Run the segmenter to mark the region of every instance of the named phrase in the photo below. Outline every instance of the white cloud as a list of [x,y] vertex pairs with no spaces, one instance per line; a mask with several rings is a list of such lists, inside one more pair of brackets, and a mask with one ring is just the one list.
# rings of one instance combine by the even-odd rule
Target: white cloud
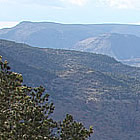
[[13,20],[13,22],[1,21],[0,22],[0,29],[5,28],[9,28],[14,26],[18,24],[18,22],[14,22]]
[[69,2],[76,5],[81,6],[85,5],[87,2],[87,0],[69,0]]
[[12,1],[8,0],[0,0],[0,4],[10,4],[15,3],[15,0]]
[[139,25],[140,25],[140,22],[131,22],[133,23],[129,23],[127,24]]
[[64,4],[71,4],[79,6],[82,6],[86,4],[88,0],[0,0],[0,4],[4,4],[2,3],[9,4],[24,4],[28,5],[32,4],[33,5],[38,4],[39,5],[54,6],[62,6]]
[[62,4],[61,0],[0,0],[0,4],[5,4],[10,5],[8,4],[12,5],[12,6],[17,4],[18,5],[24,6],[25,5],[30,5],[28,6],[32,5],[36,5],[51,6],[61,6]]
[[106,5],[107,5],[114,8],[127,9],[140,9],[140,0],[99,0],[100,3]]
[[83,6],[89,1],[87,0],[59,0],[66,3],[68,3],[79,6]]
[[138,9],[140,9],[140,0],[0,0],[0,4],[4,3],[7,4],[18,4],[33,5],[37,5],[52,6],[56,6],[60,7],[66,4],[66,5],[68,4],[80,6],[84,6],[86,4],[90,1],[90,2],[95,4],[96,6],[98,3],[98,6],[106,6],[104,5],[115,8],[128,9],[128,8],[135,9],[133,8]]
[[10,2],[10,0],[0,0],[0,3]]

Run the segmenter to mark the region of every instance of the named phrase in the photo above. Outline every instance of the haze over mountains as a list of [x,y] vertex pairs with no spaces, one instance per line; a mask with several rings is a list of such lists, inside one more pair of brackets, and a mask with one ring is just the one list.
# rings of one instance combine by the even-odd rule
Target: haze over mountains
[[78,42],[73,48],[73,49],[81,51],[91,52],[95,53],[108,55],[113,57],[119,60],[124,60],[132,58],[138,58],[140,55],[140,38],[134,35],[118,34],[114,33],[110,33],[108,34],[103,34],[96,37],[89,38]]
[[93,124],[94,129],[95,131],[93,137],[90,139],[99,140],[139,140],[140,136],[140,124],[139,126],[140,118],[140,95],[140,68],[132,67],[123,64],[117,61],[113,58],[103,55],[91,53],[81,52],[69,50],[54,49],[38,48],[29,46],[25,44],[8,41],[4,40],[0,40],[0,53],[3,57],[3,59],[7,59],[10,63],[10,65],[14,71],[22,73],[26,83],[31,86],[37,86],[42,85],[46,88],[48,93],[50,93],[52,100],[54,101],[57,108],[55,114],[57,116],[56,119],[60,119],[67,113],[74,115],[75,119],[83,122],[87,126]]
[[140,66],[140,46],[139,48],[140,40],[140,26],[136,25],[108,24],[73,24],[64,24],[45,22],[30,22],[27,21],[19,23],[17,26],[7,29],[1,29],[0,32],[0,38],[2,39],[6,39],[29,44],[29,45],[46,48],[72,49],[82,51],[87,51],[96,53],[100,53],[115,57],[117,59],[127,64],[138,66]]

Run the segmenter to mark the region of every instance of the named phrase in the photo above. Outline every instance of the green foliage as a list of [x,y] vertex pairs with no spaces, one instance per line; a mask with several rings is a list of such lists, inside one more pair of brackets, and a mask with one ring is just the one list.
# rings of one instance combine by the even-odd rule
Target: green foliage
[[64,122],[60,122],[60,129],[61,127],[60,131],[60,135],[63,140],[84,140],[90,136],[90,135],[93,131],[92,127],[90,127],[90,130],[85,129],[85,128],[82,123],[77,123],[79,122],[74,121],[72,116],[67,114],[65,119],[62,121]]
[[0,57],[0,139],[5,140],[28,140],[26,139],[35,140],[45,140],[43,139],[52,140],[65,140],[69,139],[74,140],[83,140],[89,137],[93,131],[91,130],[93,129],[88,130],[80,123],[73,121],[73,117],[71,115],[67,115],[63,122],[59,122],[59,123],[53,120],[50,116],[53,113],[54,109],[54,104],[48,101],[49,96],[48,94],[44,94],[45,89],[42,86],[34,88],[32,87],[26,87],[28,86],[22,84],[23,80],[23,78],[21,74],[10,71],[10,68],[7,61],[2,62],[2,57]]

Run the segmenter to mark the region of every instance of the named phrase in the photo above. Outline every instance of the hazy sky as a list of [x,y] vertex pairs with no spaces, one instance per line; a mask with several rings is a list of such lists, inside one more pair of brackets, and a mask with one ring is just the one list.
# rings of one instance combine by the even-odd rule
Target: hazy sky
[[0,28],[11,26],[12,26],[22,21],[48,21],[64,23],[117,23],[130,23],[139,24],[140,22],[140,0],[0,0]]

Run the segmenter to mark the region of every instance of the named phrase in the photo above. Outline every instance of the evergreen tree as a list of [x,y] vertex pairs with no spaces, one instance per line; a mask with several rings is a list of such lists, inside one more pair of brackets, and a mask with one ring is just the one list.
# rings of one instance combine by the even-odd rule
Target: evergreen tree
[[44,139],[51,140],[84,140],[90,136],[93,131],[91,127],[88,131],[83,125],[84,124],[74,121],[72,116],[71,115],[67,115],[63,122],[57,122],[53,120],[50,116],[53,112],[54,111],[54,107],[53,103],[49,102],[49,97],[48,93],[44,94],[45,89],[42,86],[33,88],[22,84],[23,80],[23,78],[21,74],[10,71],[10,68],[7,61],[2,62],[2,58],[0,55],[0,139],[5,140],[46,140]]

